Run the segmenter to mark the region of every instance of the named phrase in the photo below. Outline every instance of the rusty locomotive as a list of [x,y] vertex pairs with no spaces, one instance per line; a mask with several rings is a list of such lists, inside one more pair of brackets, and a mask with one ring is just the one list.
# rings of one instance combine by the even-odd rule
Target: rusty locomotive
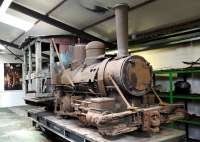
[[93,126],[97,128],[100,134],[108,136],[112,136],[137,130],[140,130],[150,132],[159,132],[161,123],[167,123],[183,117],[183,114],[179,105],[172,105],[164,103],[162,101],[158,96],[152,86],[152,67],[142,56],[129,55],[128,50],[128,30],[127,26],[128,16],[127,12],[128,10],[128,5],[120,4],[115,7],[117,38],[118,53],[116,57],[105,56],[105,46],[102,42],[95,41],[88,43],[85,47],[81,45],[75,46],[73,50],[73,61],[69,64],[60,64],[60,71],[56,73],[53,73],[54,94],[56,98],[55,103],[55,113],[62,116],[78,118],[85,126]]

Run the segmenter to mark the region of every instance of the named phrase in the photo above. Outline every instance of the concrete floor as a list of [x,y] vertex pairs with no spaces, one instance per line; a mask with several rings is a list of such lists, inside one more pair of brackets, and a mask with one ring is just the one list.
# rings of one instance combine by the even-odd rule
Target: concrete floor
[[27,116],[27,110],[28,110],[34,107],[28,106],[15,107],[7,108],[0,108],[0,142],[64,142],[64,140],[62,140],[55,135],[54,135],[51,133],[46,134],[40,131],[32,126],[32,121]]
[[49,134],[47,135],[36,129],[37,128],[32,127],[32,123],[30,119],[25,115],[27,115],[26,110],[30,109],[32,107],[28,106],[22,106],[20,107],[2,108],[0,108],[0,142],[63,142],[62,140],[58,139],[55,135]]

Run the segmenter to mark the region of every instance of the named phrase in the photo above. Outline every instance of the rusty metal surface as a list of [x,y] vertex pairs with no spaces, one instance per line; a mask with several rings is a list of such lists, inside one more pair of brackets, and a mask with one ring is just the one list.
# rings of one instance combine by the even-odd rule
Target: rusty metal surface
[[110,84],[109,75],[111,75],[116,81],[121,88],[128,93],[129,93],[136,96],[144,95],[150,88],[152,75],[151,68],[151,67],[147,61],[142,57],[138,56],[127,56],[129,57],[113,60],[109,62],[108,63],[105,69],[104,77],[105,83],[108,87]]
[[87,45],[81,44],[76,44],[73,49],[72,63],[72,67],[75,66],[74,68],[77,68],[75,67],[79,66],[84,63],[86,55],[86,51],[85,46]]
[[150,110],[144,111],[143,116],[143,129],[142,127],[143,131],[159,132],[160,128],[159,129],[160,125],[160,114],[159,109],[154,109]]
[[123,3],[115,5],[114,9],[115,11],[116,31],[117,41],[118,51],[118,55],[116,56],[121,57],[129,55],[128,50],[128,12],[129,6],[126,4],[121,4]]
[[103,60],[99,67],[98,74],[98,86],[99,90],[102,95],[102,96],[106,96],[106,91],[104,81],[104,76],[105,68],[107,64],[110,59],[111,58],[106,58],[108,59]]
[[[146,132],[159,132],[161,123],[168,123],[177,119],[184,117],[183,113],[175,111],[178,105],[169,105],[161,106],[154,100],[156,99],[155,95],[150,93],[152,72],[151,71],[152,69],[148,62],[143,58],[139,56],[129,56],[124,58],[112,59],[108,58],[99,63],[88,65],[81,65],[74,69],[68,68],[61,73],[61,86],[56,88],[54,94],[56,97],[55,111],[58,115],[74,117],[80,120],[87,127],[91,126],[96,127],[101,135],[109,136],[113,136],[141,129]],[[69,82],[73,82],[73,85]],[[112,86],[109,88],[106,86]]]
[[57,91],[55,93],[56,98],[55,111],[58,115],[67,116],[71,116],[77,118],[86,126],[94,126],[98,129],[100,134],[108,136],[113,136],[133,131],[142,128],[143,131],[150,132],[159,132],[161,123],[166,123],[185,117],[181,111],[176,111],[176,105],[161,106],[157,105],[145,108],[141,106],[134,109],[128,110],[119,111],[115,110],[116,105],[120,105],[114,97],[90,97],[86,99],[82,96],[73,96],[69,94],[65,95],[61,88]]
[[93,42],[89,42],[86,46],[86,53],[85,64],[89,65],[100,62],[99,58],[103,57],[105,54],[105,46],[102,42],[96,41],[91,41]]
[[64,71],[63,72],[61,76],[62,76],[61,79],[62,84],[70,84],[69,81],[70,80],[66,77],[69,76],[71,78],[72,82],[77,83],[86,82],[86,83],[90,82],[94,82],[99,66],[99,64],[95,64],[85,67],[80,67],[80,66],[72,71],[71,69],[67,69]]
[[115,98],[107,97],[101,97],[97,98],[91,98],[87,100],[91,102],[92,103],[88,104],[88,108],[99,110],[107,111],[111,110],[110,111],[114,110],[115,102]]
[[96,58],[101,55],[104,55],[105,53],[105,47],[104,43],[97,41],[91,41],[93,42],[89,42],[86,46],[86,58],[92,58],[92,57]]
[[[47,115],[43,115],[46,113],[48,113],[42,109],[37,109],[39,108],[30,110],[28,112],[34,116],[38,116],[38,114],[42,114],[42,120],[46,120],[47,121],[51,124],[54,124],[55,128],[64,128],[64,131],[69,132],[71,132],[71,134],[83,137],[87,140],[93,142],[158,142],[162,141],[169,142],[177,142],[181,140],[181,138],[185,136],[185,132],[184,131],[170,128],[161,128],[161,129],[160,133],[155,133],[150,136],[148,136],[144,137],[144,133],[142,132],[137,132],[129,133],[118,136],[111,138],[102,137],[99,133],[98,130],[90,127],[83,127],[81,123],[77,120],[73,119],[69,119],[59,118],[54,114]],[[33,117],[31,118],[36,121],[38,121]],[[69,140],[67,141],[73,141],[73,139]],[[50,127],[44,127],[48,129]],[[41,126],[45,126],[47,125],[43,125]]]
[[124,87],[125,85],[128,89],[129,85],[131,88],[131,84],[135,84],[134,85],[135,92],[140,91],[144,91],[145,89],[149,89],[149,88],[151,84],[152,73],[151,72],[151,66],[149,64],[143,57],[139,56],[134,56],[131,58],[127,60],[129,61],[125,62],[124,61],[123,67],[127,70],[123,70],[122,72],[127,71],[127,74],[122,74],[122,78],[127,81],[125,82],[124,80]]

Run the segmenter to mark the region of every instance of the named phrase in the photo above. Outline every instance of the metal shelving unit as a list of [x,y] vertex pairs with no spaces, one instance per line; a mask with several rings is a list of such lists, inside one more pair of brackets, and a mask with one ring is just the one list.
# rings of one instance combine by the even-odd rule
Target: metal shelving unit
[[[193,68],[186,68],[176,69],[158,70],[154,71],[155,76],[162,76],[164,75],[168,77],[169,85],[169,92],[163,92],[159,93],[159,95],[162,99],[163,98],[167,99],[170,104],[173,103],[174,103],[175,100],[185,100],[183,101],[191,100],[200,101],[200,94],[182,94],[175,94],[173,88],[173,84],[174,76],[181,73],[200,73],[200,67],[198,67]],[[188,134],[188,125],[196,125],[200,126],[200,122],[197,117],[197,119],[193,119],[189,117],[181,120],[177,120],[176,124],[177,123],[184,123],[186,127],[186,131]],[[186,108],[187,110],[187,105]]]
[[[173,101],[178,99],[187,100],[199,100],[200,102],[200,95],[195,95],[189,94],[189,96],[187,95],[181,95],[177,94],[172,96],[173,97]],[[170,98],[169,93],[159,93],[160,96],[164,98]],[[174,92],[173,93],[174,95]]]
[[177,120],[177,122],[191,124],[200,126],[200,121],[196,120],[187,119],[183,119],[181,120]]
[[162,93],[161,96],[162,97],[167,97],[169,98],[169,103],[173,103],[174,101],[174,99],[191,99],[200,100],[200,94],[199,96],[195,95],[197,96],[193,95],[188,96],[186,95],[174,95],[173,86],[173,78],[174,74],[183,73],[200,73],[200,67],[196,68],[189,68],[175,69],[159,70],[154,71],[154,74],[159,75],[167,74],[166,75],[168,76],[169,82],[169,93],[168,91],[169,95],[167,96],[166,95],[166,93],[164,93],[165,95],[162,96]]

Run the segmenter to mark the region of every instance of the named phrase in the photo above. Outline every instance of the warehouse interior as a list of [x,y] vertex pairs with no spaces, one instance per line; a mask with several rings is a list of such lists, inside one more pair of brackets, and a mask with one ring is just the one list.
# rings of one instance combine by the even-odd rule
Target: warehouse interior
[[0,129],[0,142],[61,142],[65,141],[80,142],[91,142],[95,141],[104,142],[152,141],[181,142],[200,142],[200,55],[200,0],[194,0],[82,0],[0,0]]

